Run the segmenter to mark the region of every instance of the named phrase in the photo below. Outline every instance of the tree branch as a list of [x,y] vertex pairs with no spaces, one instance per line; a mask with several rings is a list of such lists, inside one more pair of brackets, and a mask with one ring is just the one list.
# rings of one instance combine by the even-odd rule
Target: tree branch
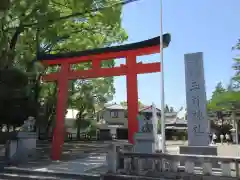
[[[110,8],[112,8],[116,6],[122,5],[126,5],[132,3],[136,1],[139,1],[137,0],[122,0],[122,1],[106,6],[101,7],[97,8],[93,8],[88,10],[86,10],[82,12],[74,13],[69,15],[63,16],[59,18],[53,19],[49,19],[44,22],[44,23],[49,24],[49,25],[54,23],[55,22],[59,21],[64,20],[75,17],[87,15],[88,13],[88,15],[95,16],[94,12],[95,14],[96,12]],[[34,22],[36,23],[26,24],[25,23],[24,27],[29,27],[38,26],[39,24],[38,22]],[[13,28],[8,28],[11,29]]]
[[25,11],[22,15],[23,19],[19,21],[21,22],[20,23],[18,27],[17,27],[15,32],[11,39],[10,44],[10,49],[13,50],[15,48],[18,38],[22,31],[23,33],[24,29],[24,24],[23,26],[24,21],[26,21],[31,17],[32,17],[33,14],[37,12],[35,11],[38,10],[38,5],[35,5],[35,7],[33,7],[31,12],[30,13],[26,15],[26,13]]
[[65,5],[60,3],[53,0],[51,2],[51,3],[57,5],[70,9],[72,8],[69,8],[69,7]]
[[19,25],[16,30],[10,41],[10,45],[9,46],[10,50],[13,50],[15,47],[19,36],[24,29],[22,25]]
[[[21,21],[20,19],[20,23],[19,25],[16,29],[16,30],[11,39],[9,45],[10,50],[14,50],[18,40],[19,35],[24,31],[24,27],[23,22],[29,19],[33,14],[34,13],[35,13],[38,8],[38,6],[35,6],[32,10],[27,16],[25,11],[22,15],[22,17],[24,17]],[[14,58],[12,57],[11,56],[8,60],[7,65],[5,67],[7,66],[8,68],[9,62],[10,59],[11,61],[12,62]]]

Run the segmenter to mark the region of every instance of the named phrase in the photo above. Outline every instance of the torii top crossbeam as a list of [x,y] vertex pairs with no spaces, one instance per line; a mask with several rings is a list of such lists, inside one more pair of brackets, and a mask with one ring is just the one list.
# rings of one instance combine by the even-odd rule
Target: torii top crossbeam
[[[94,78],[101,77],[115,76],[126,75],[127,67],[125,64],[120,67],[116,67],[108,68],[107,72],[105,68],[101,68],[100,65],[102,60],[112,59],[117,58],[125,58],[128,56],[139,56],[153,54],[160,52],[160,37],[157,37],[141,42],[123,45],[89,50],[74,52],[54,54],[38,54],[38,58],[43,64],[48,65],[56,65],[65,63],[72,64],[92,61],[92,69],[87,70],[83,71],[68,71],[68,79]],[[154,63],[144,64],[138,63],[135,68],[136,68],[139,74],[155,72],[160,72],[160,63]],[[58,79],[59,73],[52,73],[42,77],[46,81],[53,81]],[[164,34],[163,39],[164,47],[168,46],[170,42],[170,34]]]
[[[160,51],[160,36],[147,40],[135,43],[123,45],[109,47],[94,49],[75,52],[62,53],[54,54],[43,54],[41,53],[37,55],[37,59],[45,64],[52,65],[61,63],[61,61],[67,61],[71,64],[82,62],[86,62],[90,59],[95,59],[95,61],[99,60],[115,58],[124,58],[129,54],[135,54],[138,56],[152,54],[159,53]],[[167,48],[171,40],[171,38],[170,34],[164,34],[163,37],[163,46]]]

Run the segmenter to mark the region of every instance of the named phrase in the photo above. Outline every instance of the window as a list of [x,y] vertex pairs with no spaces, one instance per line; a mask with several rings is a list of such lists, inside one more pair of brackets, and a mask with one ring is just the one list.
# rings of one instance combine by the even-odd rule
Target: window
[[152,113],[148,112],[144,112],[146,113],[144,114],[146,119],[149,120],[152,118]]
[[110,114],[111,118],[118,118],[118,111],[111,111]]
[[110,125],[123,126],[124,124],[125,123],[118,122],[108,122],[108,125]]
[[128,112],[126,110],[124,113],[124,117],[127,118],[128,118]]

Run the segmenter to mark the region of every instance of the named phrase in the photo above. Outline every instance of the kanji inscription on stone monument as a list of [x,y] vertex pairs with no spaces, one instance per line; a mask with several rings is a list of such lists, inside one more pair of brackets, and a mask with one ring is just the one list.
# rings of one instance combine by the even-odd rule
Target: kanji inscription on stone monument
[[188,118],[188,142],[190,146],[208,146],[209,142],[209,123],[207,118],[206,105],[206,99],[205,82],[204,78],[203,57],[203,53],[199,52],[200,53],[185,54],[184,58],[185,60],[185,72],[186,94],[186,98]]

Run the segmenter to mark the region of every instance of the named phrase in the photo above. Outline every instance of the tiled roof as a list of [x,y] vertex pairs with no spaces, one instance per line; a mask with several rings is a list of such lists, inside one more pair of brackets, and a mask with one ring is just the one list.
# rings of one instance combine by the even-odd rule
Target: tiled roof
[[172,117],[172,116],[176,117],[177,116],[177,112],[165,112],[165,116],[168,117]]
[[173,118],[166,118],[165,120],[166,122],[165,123],[166,125],[171,124],[187,124],[187,121],[185,119]]
[[127,108],[119,104],[108,104],[104,106],[106,110],[107,109],[118,110],[124,110]]
[[[147,106],[139,110],[139,112],[152,112],[152,104],[151,106]],[[165,112],[165,116],[168,117],[175,116],[179,113],[175,112]],[[156,107],[157,111],[157,112],[161,112],[161,110],[157,108]]]
[[[165,112],[166,120],[166,124],[186,124],[187,122],[187,121],[183,119],[185,118],[179,117],[178,116],[179,112]],[[113,103],[115,104],[106,104],[104,105],[104,109],[117,110],[127,110],[127,107],[123,106],[119,104]],[[147,106],[145,107],[140,109],[139,112],[152,112],[152,106]],[[157,108],[157,112],[161,112],[161,110]]]
[[[151,106],[147,106],[143,108],[140,109],[139,112],[152,112],[152,104]],[[161,110],[157,108],[156,107],[157,112],[161,112]]]

